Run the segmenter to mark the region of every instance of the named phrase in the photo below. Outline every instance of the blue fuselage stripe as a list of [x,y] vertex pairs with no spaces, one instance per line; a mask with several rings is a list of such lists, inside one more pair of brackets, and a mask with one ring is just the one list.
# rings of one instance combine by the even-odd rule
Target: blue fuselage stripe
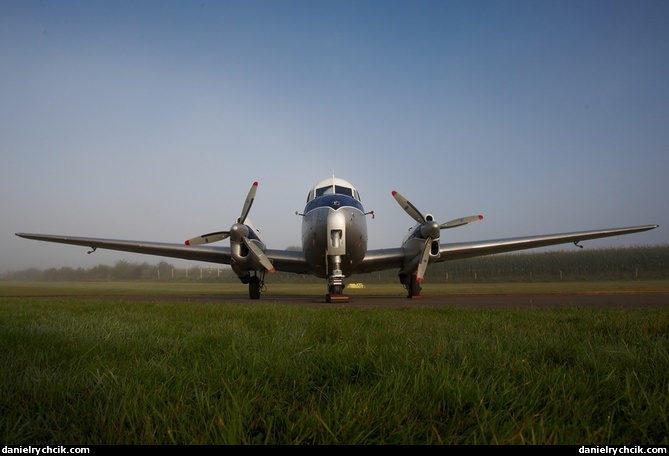
[[357,200],[347,195],[342,195],[337,194],[333,195],[325,195],[314,199],[307,204],[305,208],[305,214],[320,207],[329,207],[335,210],[344,207],[352,207],[356,208],[362,212],[364,212],[362,204]]

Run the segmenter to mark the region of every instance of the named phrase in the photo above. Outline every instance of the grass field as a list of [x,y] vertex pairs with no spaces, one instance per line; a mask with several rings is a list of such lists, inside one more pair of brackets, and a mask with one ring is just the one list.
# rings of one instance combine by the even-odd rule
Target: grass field
[[[669,445],[669,308],[551,309],[498,309],[428,308],[376,309],[350,307],[282,305],[271,299],[272,294],[323,295],[323,285],[273,285],[261,301],[226,303],[219,296],[247,294],[238,284],[133,282],[35,283],[0,282],[0,441],[14,445],[163,444],[552,444]],[[643,281],[424,286],[424,293],[482,294],[668,292],[668,280]],[[401,286],[374,285],[348,290],[351,295],[405,295]],[[180,301],[179,294],[205,296],[196,303]],[[154,301],[132,299],[142,295],[168,298]]]

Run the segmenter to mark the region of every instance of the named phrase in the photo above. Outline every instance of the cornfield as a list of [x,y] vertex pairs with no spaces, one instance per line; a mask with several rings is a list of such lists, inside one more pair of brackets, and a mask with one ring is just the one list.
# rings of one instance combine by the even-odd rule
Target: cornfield
[[434,282],[510,281],[605,280],[648,279],[669,278],[669,245],[662,246],[566,251],[554,251],[535,253],[520,253],[496,255],[434,264],[428,269],[429,281]]

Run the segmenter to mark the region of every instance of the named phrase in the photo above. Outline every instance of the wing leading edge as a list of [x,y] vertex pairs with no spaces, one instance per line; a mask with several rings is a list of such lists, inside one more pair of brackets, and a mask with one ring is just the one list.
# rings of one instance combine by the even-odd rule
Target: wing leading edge
[[[182,244],[122,240],[84,237],[22,233],[16,233],[17,236],[28,239],[64,244],[84,246],[93,249],[98,248],[144,254],[229,265],[232,260],[231,249],[227,247],[213,246],[208,245],[195,247]],[[265,253],[271,260],[276,270],[280,271],[307,274],[311,272],[300,251],[288,251],[267,249]]]
[[217,247],[209,246],[195,248],[180,244],[109,239],[97,238],[24,233],[16,233],[17,236],[28,239],[72,245],[78,245],[95,249],[99,248],[168,257],[224,264],[230,264],[231,255],[229,247]]
[[577,243],[582,241],[635,233],[656,229],[660,225],[644,225],[640,226],[584,231],[572,232],[501,239],[471,242],[444,244],[440,245],[440,257],[437,262],[468,258],[515,251],[569,243]]
[[[540,235],[468,242],[440,244],[440,257],[434,262],[441,262],[516,251],[569,243],[577,243],[581,241],[622,235],[646,231],[656,228],[660,225],[644,225],[640,226],[552,234]],[[394,268],[401,269],[406,260],[403,248],[392,248],[390,249],[369,250],[362,263],[355,273],[367,273]]]

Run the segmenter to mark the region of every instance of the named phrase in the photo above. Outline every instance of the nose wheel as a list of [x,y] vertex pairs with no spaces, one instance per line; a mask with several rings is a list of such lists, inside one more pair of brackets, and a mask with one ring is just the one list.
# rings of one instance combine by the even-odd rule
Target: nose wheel
[[[331,255],[332,263],[332,271],[328,278],[328,293],[325,298],[326,302],[348,302],[349,298],[348,295],[343,294],[344,286],[344,276],[341,269],[342,260],[340,254]],[[334,240],[336,240],[338,246],[341,239],[341,231],[336,231],[332,233],[337,235]]]
[[330,285],[328,288],[329,293],[325,297],[325,301],[329,303],[330,302],[349,302],[349,296],[344,294],[343,295],[344,285]]

